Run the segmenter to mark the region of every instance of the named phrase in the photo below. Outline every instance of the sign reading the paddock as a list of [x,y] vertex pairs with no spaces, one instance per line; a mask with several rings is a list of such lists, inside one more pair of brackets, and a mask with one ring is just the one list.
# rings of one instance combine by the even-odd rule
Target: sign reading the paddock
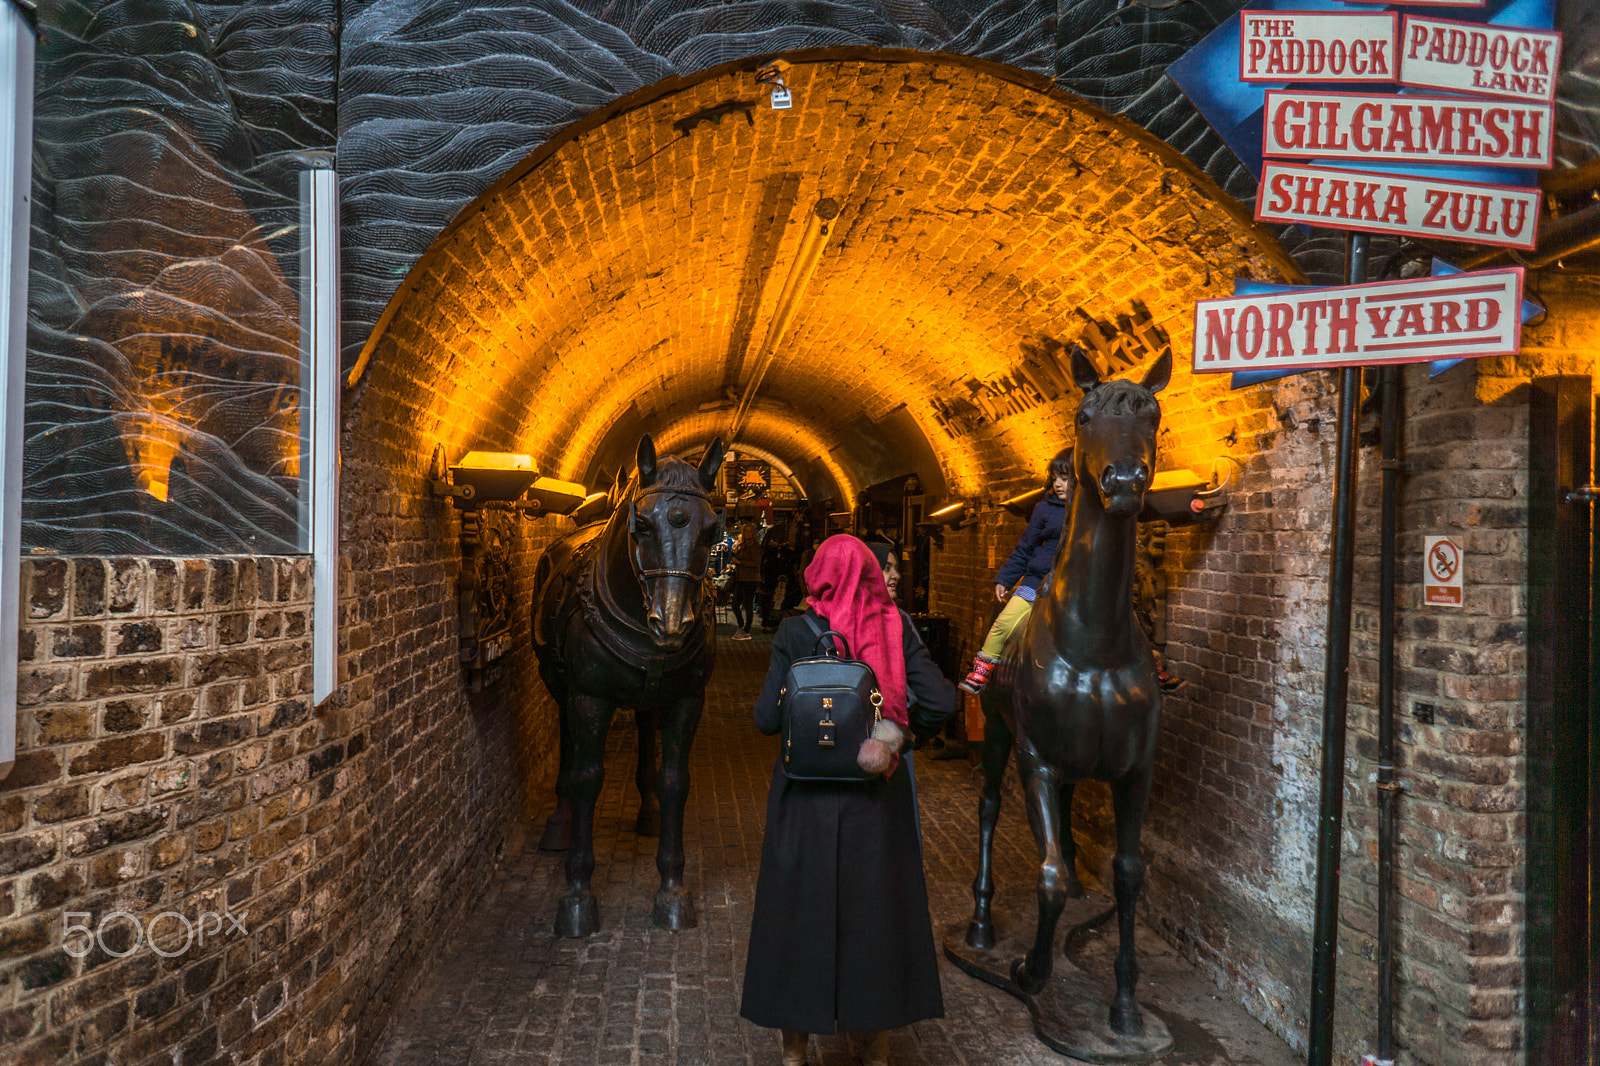
[[1535,189],[1348,170],[1268,161],[1264,166],[1254,214],[1258,220],[1295,223],[1376,233],[1410,235],[1531,250],[1535,245],[1540,192]]
[[1425,560],[1424,604],[1434,606],[1459,607],[1463,605],[1464,557],[1460,544],[1450,537],[1428,535],[1425,539]]
[[1406,86],[1483,94],[1553,104],[1560,61],[1561,33],[1501,27],[1408,16],[1404,24],[1400,82]]
[[1245,82],[1394,82],[1398,75],[1396,35],[1398,16],[1394,14],[1246,11],[1240,14],[1240,79]]
[[1193,371],[1201,373],[1278,369],[1306,369],[1510,355],[1520,350],[1523,269],[1518,267],[1418,279],[1204,300],[1196,302]]
[[1462,97],[1410,95],[1367,96],[1363,94],[1267,91],[1264,116],[1263,153],[1266,157],[1356,159],[1369,163],[1396,162],[1547,168],[1553,165],[1553,108],[1546,104],[1477,100]]

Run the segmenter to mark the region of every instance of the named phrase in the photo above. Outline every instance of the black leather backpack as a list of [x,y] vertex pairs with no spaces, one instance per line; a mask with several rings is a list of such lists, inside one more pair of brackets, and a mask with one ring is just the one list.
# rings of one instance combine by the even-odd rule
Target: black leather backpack
[[834,630],[823,631],[814,616],[807,614],[806,621],[817,634],[811,656],[792,661],[778,696],[782,716],[783,768],[788,778],[804,781],[866,782],[877,776],[860,768],[856,760],[862,743],[869,738],[881,716],[882,697],[873,669],[865,662],[848,658],[849,650],[845,638]]

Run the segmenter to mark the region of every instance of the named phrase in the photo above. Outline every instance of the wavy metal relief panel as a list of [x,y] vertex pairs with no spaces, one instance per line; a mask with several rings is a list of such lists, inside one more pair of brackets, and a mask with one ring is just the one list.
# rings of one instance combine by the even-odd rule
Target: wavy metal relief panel
[[296,551],[300,508],[298,181],[309,152],[333,147],[333,0],[219,4],[113,2],[40,4],[24,511],[24,547],[73,553],[275,553]]

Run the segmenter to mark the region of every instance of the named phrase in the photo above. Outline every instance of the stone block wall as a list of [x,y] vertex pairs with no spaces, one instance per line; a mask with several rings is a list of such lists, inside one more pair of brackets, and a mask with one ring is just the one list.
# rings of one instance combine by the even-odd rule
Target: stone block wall
[[[367,734],[310,705],[310,560],[261,558],[159,559],[37,558],[24,562],[18,761],[0,788],[0,1034],[18,1063],[58,1063],[98,1054],[134,1064],[181,1047],[186,1060],[206,1061],[223,1048],[276,1049],[277,1056],[325,1045],[344,975],[336,935],[358,909],[351,895],[368,829],[358,802]],[[68,934],[68,925],[88,925],[97,935]]]
[[[510,691],[527,681],[525,663],[497,687],[468,699],[456,659],[453,541],[440,537],[431,564],[363,571],[362,547],[346,537],[339,690],[317,708],[310,700],[310,561],[304,558],[106,559],[35,558],[25,562],[18,765],[0,787],[0,1043],[7,1063],[213,1061],[254,1064],[363,1062],[379,1045],[390,1015],[484,883],[524,797]],[[551,760],[537,735],[520,747],[537,767]]]

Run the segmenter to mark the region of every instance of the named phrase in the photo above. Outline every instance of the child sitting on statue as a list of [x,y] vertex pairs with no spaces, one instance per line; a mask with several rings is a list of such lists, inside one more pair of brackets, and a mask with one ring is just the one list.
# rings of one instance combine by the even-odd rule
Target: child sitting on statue
[[1035,507],[1025,530],[1009,557],[996,574],[995,595],[1004,606],[992,625],[969,673],[958,685],[964,690],[976,694],[984,690],[1007,643],[1028,619],[1040,585],[1051,575],[1064,524],[1066,508],[1075,487],[1073,448],[1061,450],[1051,461],[1046,474],[1045,495]]

